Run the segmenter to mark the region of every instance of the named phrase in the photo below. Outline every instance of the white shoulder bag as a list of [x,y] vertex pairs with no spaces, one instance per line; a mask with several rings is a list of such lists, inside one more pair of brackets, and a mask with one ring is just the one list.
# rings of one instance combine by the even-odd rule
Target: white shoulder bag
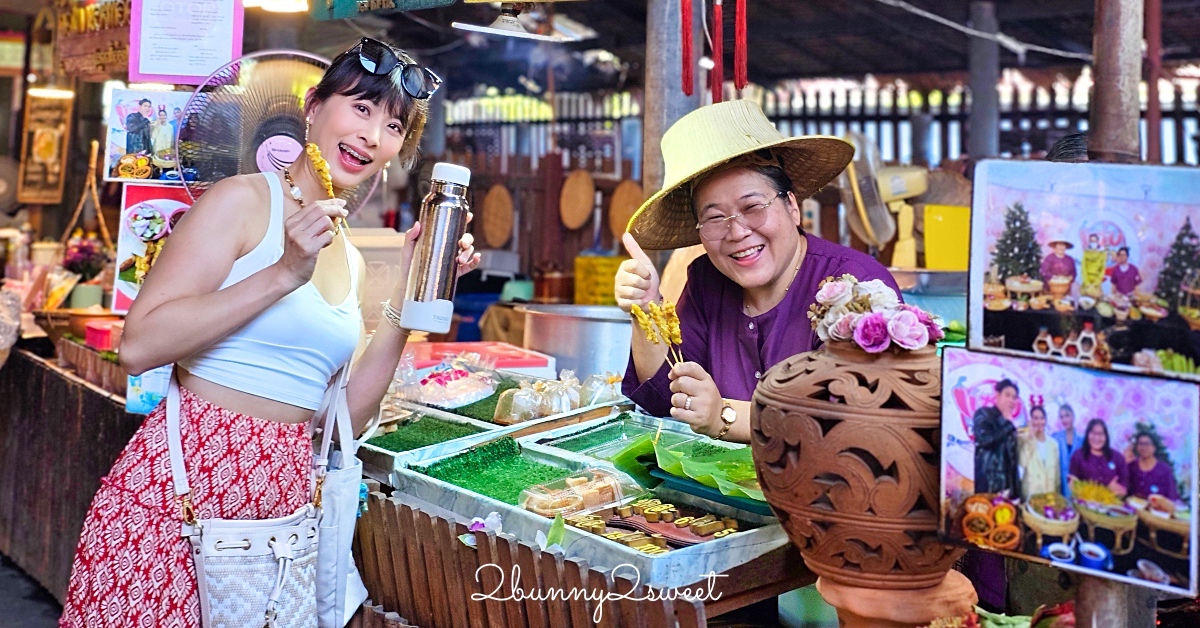
[[183,520],[181,535],[190,541],[198,586],[202,627],[207,628],[244,628],[261,626],[265,628],[308,628],[317,626],[316,588],[319,533],[319,510],[313,502],[284,517],[258,520],[196,519],[191,500],[182,451],[180,428],[180,395],[177,381],[171,377],[166,415],[172,478]]
[[[357,518],[362,477],[362,462],[355,457],[359,444],[353,439],[350,414],[346,398],[349,364],[340,371],[313,420],[323,422],[322,445],[320,451],[314,453],[314,480],[318,490],[318,506],[321,511],[316,590],[316,609],[319,628],[343,628],[369,595],[352,558],[352,544]],[[337,450],[331,451],[331,443],[336,428],[339,444]]]

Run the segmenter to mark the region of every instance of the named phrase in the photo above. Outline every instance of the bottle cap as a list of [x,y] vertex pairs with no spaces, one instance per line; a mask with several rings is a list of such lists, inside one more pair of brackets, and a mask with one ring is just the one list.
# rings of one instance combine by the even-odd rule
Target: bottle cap
[[469,169],[465,167],[449,163],[439,162],[434,165],[431,178],[433,180],[465,186],[469,186],[471,173]]

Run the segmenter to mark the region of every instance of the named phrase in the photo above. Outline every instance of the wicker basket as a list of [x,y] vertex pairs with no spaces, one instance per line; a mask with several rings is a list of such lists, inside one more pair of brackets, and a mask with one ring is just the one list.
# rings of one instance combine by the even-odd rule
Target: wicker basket
[[1045,536],[1067,537],[1075,533],[1078,529],[1080,522],[1078,511],[1072,519],[1065,521],[1051,519],[1033,511],[1027,502],[1023,509],[1024,511],[1023,521],[1032,531]]
[[1166,518],[1160,517],[1151,513],[1148,508],[1138,510],[1138,517],[1147,527],[1161,531],[1171,532],[1187,538],[1190,534],[1190,521],[1184,521],[1174,517]]
[[1080,505],[1076,503],[1076,511],[1082,519],[1091,525],[1112,531],[1120,531],[1132,529],[1136,529],[1138,519],[1137,515],[1133,514],[1126,516],[1114,516],[1101,513]]

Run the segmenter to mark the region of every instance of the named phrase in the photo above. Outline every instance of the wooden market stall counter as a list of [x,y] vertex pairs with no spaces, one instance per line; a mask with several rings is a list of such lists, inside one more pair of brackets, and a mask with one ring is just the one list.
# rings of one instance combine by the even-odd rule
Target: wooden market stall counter
[[125,398],[105,391],[55,364],[54,360],[41,357],[25,349],[14,350],[0,372],[0,550],[60,601],[64,599],[76,546],[88,508],[101,480],[141,423],[143,416],[125,413]]
[[[816,575],[806,568],[795,546],[791,542],[727,571],[713,581],[714,598],[706,601],[686,600],[635,601],[651,596],[646,587],[618,574],[615,580],[608,571],[589,566],[585,560],[567,559],[506,535],[481,530],[473,533],[477,548],[467,546],[457,538],[468,533],[466,518],[407,495],[400,499],[384,496],[378,483],[369,482],[372,489],[366,513],[360,518],[355,539],[356,560],[371,598],[366,610],[352,626],[376,627],[417,626],[424,628],[552,628],[566,626],[587,626],[639,628],[705,628],[713,617],[764,602],[759,614],[777,613],[773,597],[816,582]],[[544,601],[532,599],[502,601],[480,597],[507,598],[516,587],[533,596],[556,589],[586,591],[588,595]],[[606,596],[600,623],[592,623],[598,599]],[[498,565],[504,573],[504,583],[495,569],[480,569],[480,565]],[[519,584],[509,582],[514,567],[519,567]],[[686,588],[704,590],[709,586],[703,580]],[[775,617],[753,617],[773,622]]]

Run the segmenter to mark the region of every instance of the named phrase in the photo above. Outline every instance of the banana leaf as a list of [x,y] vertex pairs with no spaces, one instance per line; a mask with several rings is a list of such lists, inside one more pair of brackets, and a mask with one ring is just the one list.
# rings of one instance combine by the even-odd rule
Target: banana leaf
[[747,447],[725,450],[714,454],[704,451],[705,455],[694,456],[691,451],[694,445],[686,443],[675,448],[655,444],[654,449],[658,465],[662,470],[678,477],[689,478],[709,487],[719,489],[723,495],[746,498],[760,501],[766,501],[757,479],[751,449]]

